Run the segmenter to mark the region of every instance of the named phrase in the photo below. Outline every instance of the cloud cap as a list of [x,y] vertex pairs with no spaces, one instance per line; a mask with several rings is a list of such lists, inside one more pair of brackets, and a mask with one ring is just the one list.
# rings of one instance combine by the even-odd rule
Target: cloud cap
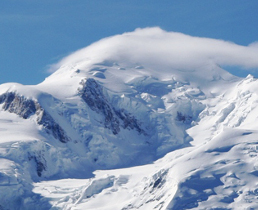
[[207,38],[195,37],[175,32],[168,32],[156,27],[151,28],[137,29],[134,31],[114,36],[103,39],[85,48],[79,50],[64,58],[59,62],[51,67],[50,71],[54,71],[64,65],[72,65],[76,64],[81,66],[88,61],[99,62],[110,59],[114,60],[131,62],[136,63],[148,63],[152,65],[161,65],[170,66],[171,68],[189,70],[198,68],[208,64],[219,65],[240,66],[244,68],[258,68],[258,43],[253,43],[248,46],[242,46],[231,42]]

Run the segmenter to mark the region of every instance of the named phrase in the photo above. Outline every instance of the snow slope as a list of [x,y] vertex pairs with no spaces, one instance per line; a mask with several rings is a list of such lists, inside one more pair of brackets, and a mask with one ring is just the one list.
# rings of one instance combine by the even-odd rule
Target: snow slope
[[[162,209],[257,209],[257,130],[256,119],[258,115],[257,104],[258,81],[250,75],[244,79],[235,77],[222,69],[218,64],[227,64],[237,60],[237,64],[246,65],[246,61],[238,59],[238,55],[224,49],[231,47],[245,52],[249,49],[221,41],[187,36],[182,34],[162,31],[158,28],[146,28],[104,39],[72,54],[53,66],[55,72],[38,85],[29,86],[13,83],[0,85],[0,159],[0,209]],[[253,46],[249,57],[250,65],[255,65],[251,55],[257,55]],[[214,47],[214,52],[204,48],[204,44]]]

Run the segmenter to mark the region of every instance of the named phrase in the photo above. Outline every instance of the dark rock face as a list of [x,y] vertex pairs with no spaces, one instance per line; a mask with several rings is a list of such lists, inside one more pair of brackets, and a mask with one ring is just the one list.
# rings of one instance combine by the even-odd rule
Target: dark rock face
[[125,111],[127,110],[122,109],[120,110],[115,110],[115,112],[118,117],[118,118],[122,120],[122,127],[125,129],[129,129],[127,128],[133,129],[135,129],[139,132],[137,133],[141,133],[146,134],[144,130],[140,128],[140,124],[139,123],[132,114],[131,114],[127,112]]
[[137,130],[139,134],[143,134],[146,135],[145,131],[140,127],[140,124],[137,119],[125,110],[123,109],[117,110],[113,107],[112,107],[110,103],[106,97],[103,91],[103,87],[97,83],[94,79],[90,78],[83,82],[82,83],[83,86],[79,93],[84,101],[85,101],[90,108],[92,110],[104,116],[104,126],[112,130],[113,134],[117,135],[120,131],[120,127],[124,128],[125,129],[135,129]]
[[[163,188],[166,183],[166,179],[168,171],[169,170],[163,170],[165,171],[161,171],[155,174],[154,175],[151,180],[149,187],[150,192],[153,193],[158,189]],[[147,188],[146,186],[145,191]]]
[[188,115],[184,115],[180,112],[177,112],[177,117],[176,118],[177,120],[187,124],[191,123],[191,122],[193,118],[193,117]]
[[65,132],[55,121],[40,105],[37,101],[30,99],[28,99],[13,92],[8,92],[0,96],[0,104],[3,104],[3,108],[5,111],[9,111],[10,113],[14,113],[18,115],[24,119],[28,119],[31,115],[37,114],[37,123],[42,126],[46,129],[47,133],[52,134],[55,138],[64,143],[68,142],[70,140],[65,133]]
[[70,139],[66,134],[65,132],[59,124],[57,124],[51,116],[51,115],[46,112],[45,110],[41,108],[42,109],[38,109],[36,113],[38,117],[37,118],[37,123],[40,125],[44,125],[42,126],[46,129],[47,133],[52,134],[55,138],[59,140],[60,142],[65,143],[69,141],[70,141]]
[[45,161],[44,157],[33,155],[29,153],[28,156],[29,161],[34,160],[34,161],[36,165],[37,176],[38,175],[40,177],[42,176],[42,172],[45,171],[46,171],[46,159]]
[[4,103],[3,105],[3,109],[6,110],[7,110],[11,113],[14,113],[20,116],[25,119],[29,118],[31,115],[35,114],[37,108],[37,104],[32,100],[27,99],[12,92],[8,92],[0,96],[0,104]]
[[114,117],[114,113],[105,96],[104,96],[102,87],[93,79],[87,79],[87,81],[83,84],[83,88],[81,91],[81,96],[82,98],[88,105],[92,110],[100,114],[103,114],[105,118],[104,123],[105,127],[111,129],[113,133],[114,134],[118,134],[119,130],[120,131],[118,118]]

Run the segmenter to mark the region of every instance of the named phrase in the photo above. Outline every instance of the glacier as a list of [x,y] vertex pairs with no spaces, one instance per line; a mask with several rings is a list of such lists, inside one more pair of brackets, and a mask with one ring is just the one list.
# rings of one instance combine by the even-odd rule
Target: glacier
[[[258,128],[256,123],[258,115],[258,80],[251,75],[241,78],[232,75],[219,66],[225,63],[224,57],[229,56],[232,63],[231,50],[226,55],[223,47],[234,45],[234,49],[244,47],[218,40],[211,40],[216,52],[214,60],[209,58],[215,53],[209,54],[202,46],[208,43],[208,38],[198,38],[172,32],[166,32],[158,28],[148,28],[106,38],[73,53],[51,67],[52,74],[38,85],[25,85],[14,83],[0,84],[0,209],[113,209],[161,209],[257,209],[258,186],[257,182],[258,172]],[[223,55],[218,54],[216,46],[222,47]],[[180,53],[188,44],[187,53]],[[254,61],[249,57],[251,66]]]

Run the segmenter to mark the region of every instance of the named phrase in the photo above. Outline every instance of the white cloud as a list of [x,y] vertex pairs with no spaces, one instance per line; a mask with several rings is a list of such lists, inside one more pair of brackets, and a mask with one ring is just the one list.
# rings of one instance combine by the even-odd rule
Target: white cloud
[[167,32],[157,27],[151,28],[137,29],[133,32],[130,32],[103,39],[87,47],[77,51],[66,57],[56,64],[51,67],[51,71],[58,69],[61,65],[83,64],[89,60],[99,62],[109,59],[116,60],[125,60],[137,63],[149,63],[155,65],[164,65],[179,69],[193,69],[208,64],[240,66],[246,68],[258,68],[258,46],[257,42],[253,43],[248,46],[242,46],[226,41],[207,38],[195,37],[175,32]]

